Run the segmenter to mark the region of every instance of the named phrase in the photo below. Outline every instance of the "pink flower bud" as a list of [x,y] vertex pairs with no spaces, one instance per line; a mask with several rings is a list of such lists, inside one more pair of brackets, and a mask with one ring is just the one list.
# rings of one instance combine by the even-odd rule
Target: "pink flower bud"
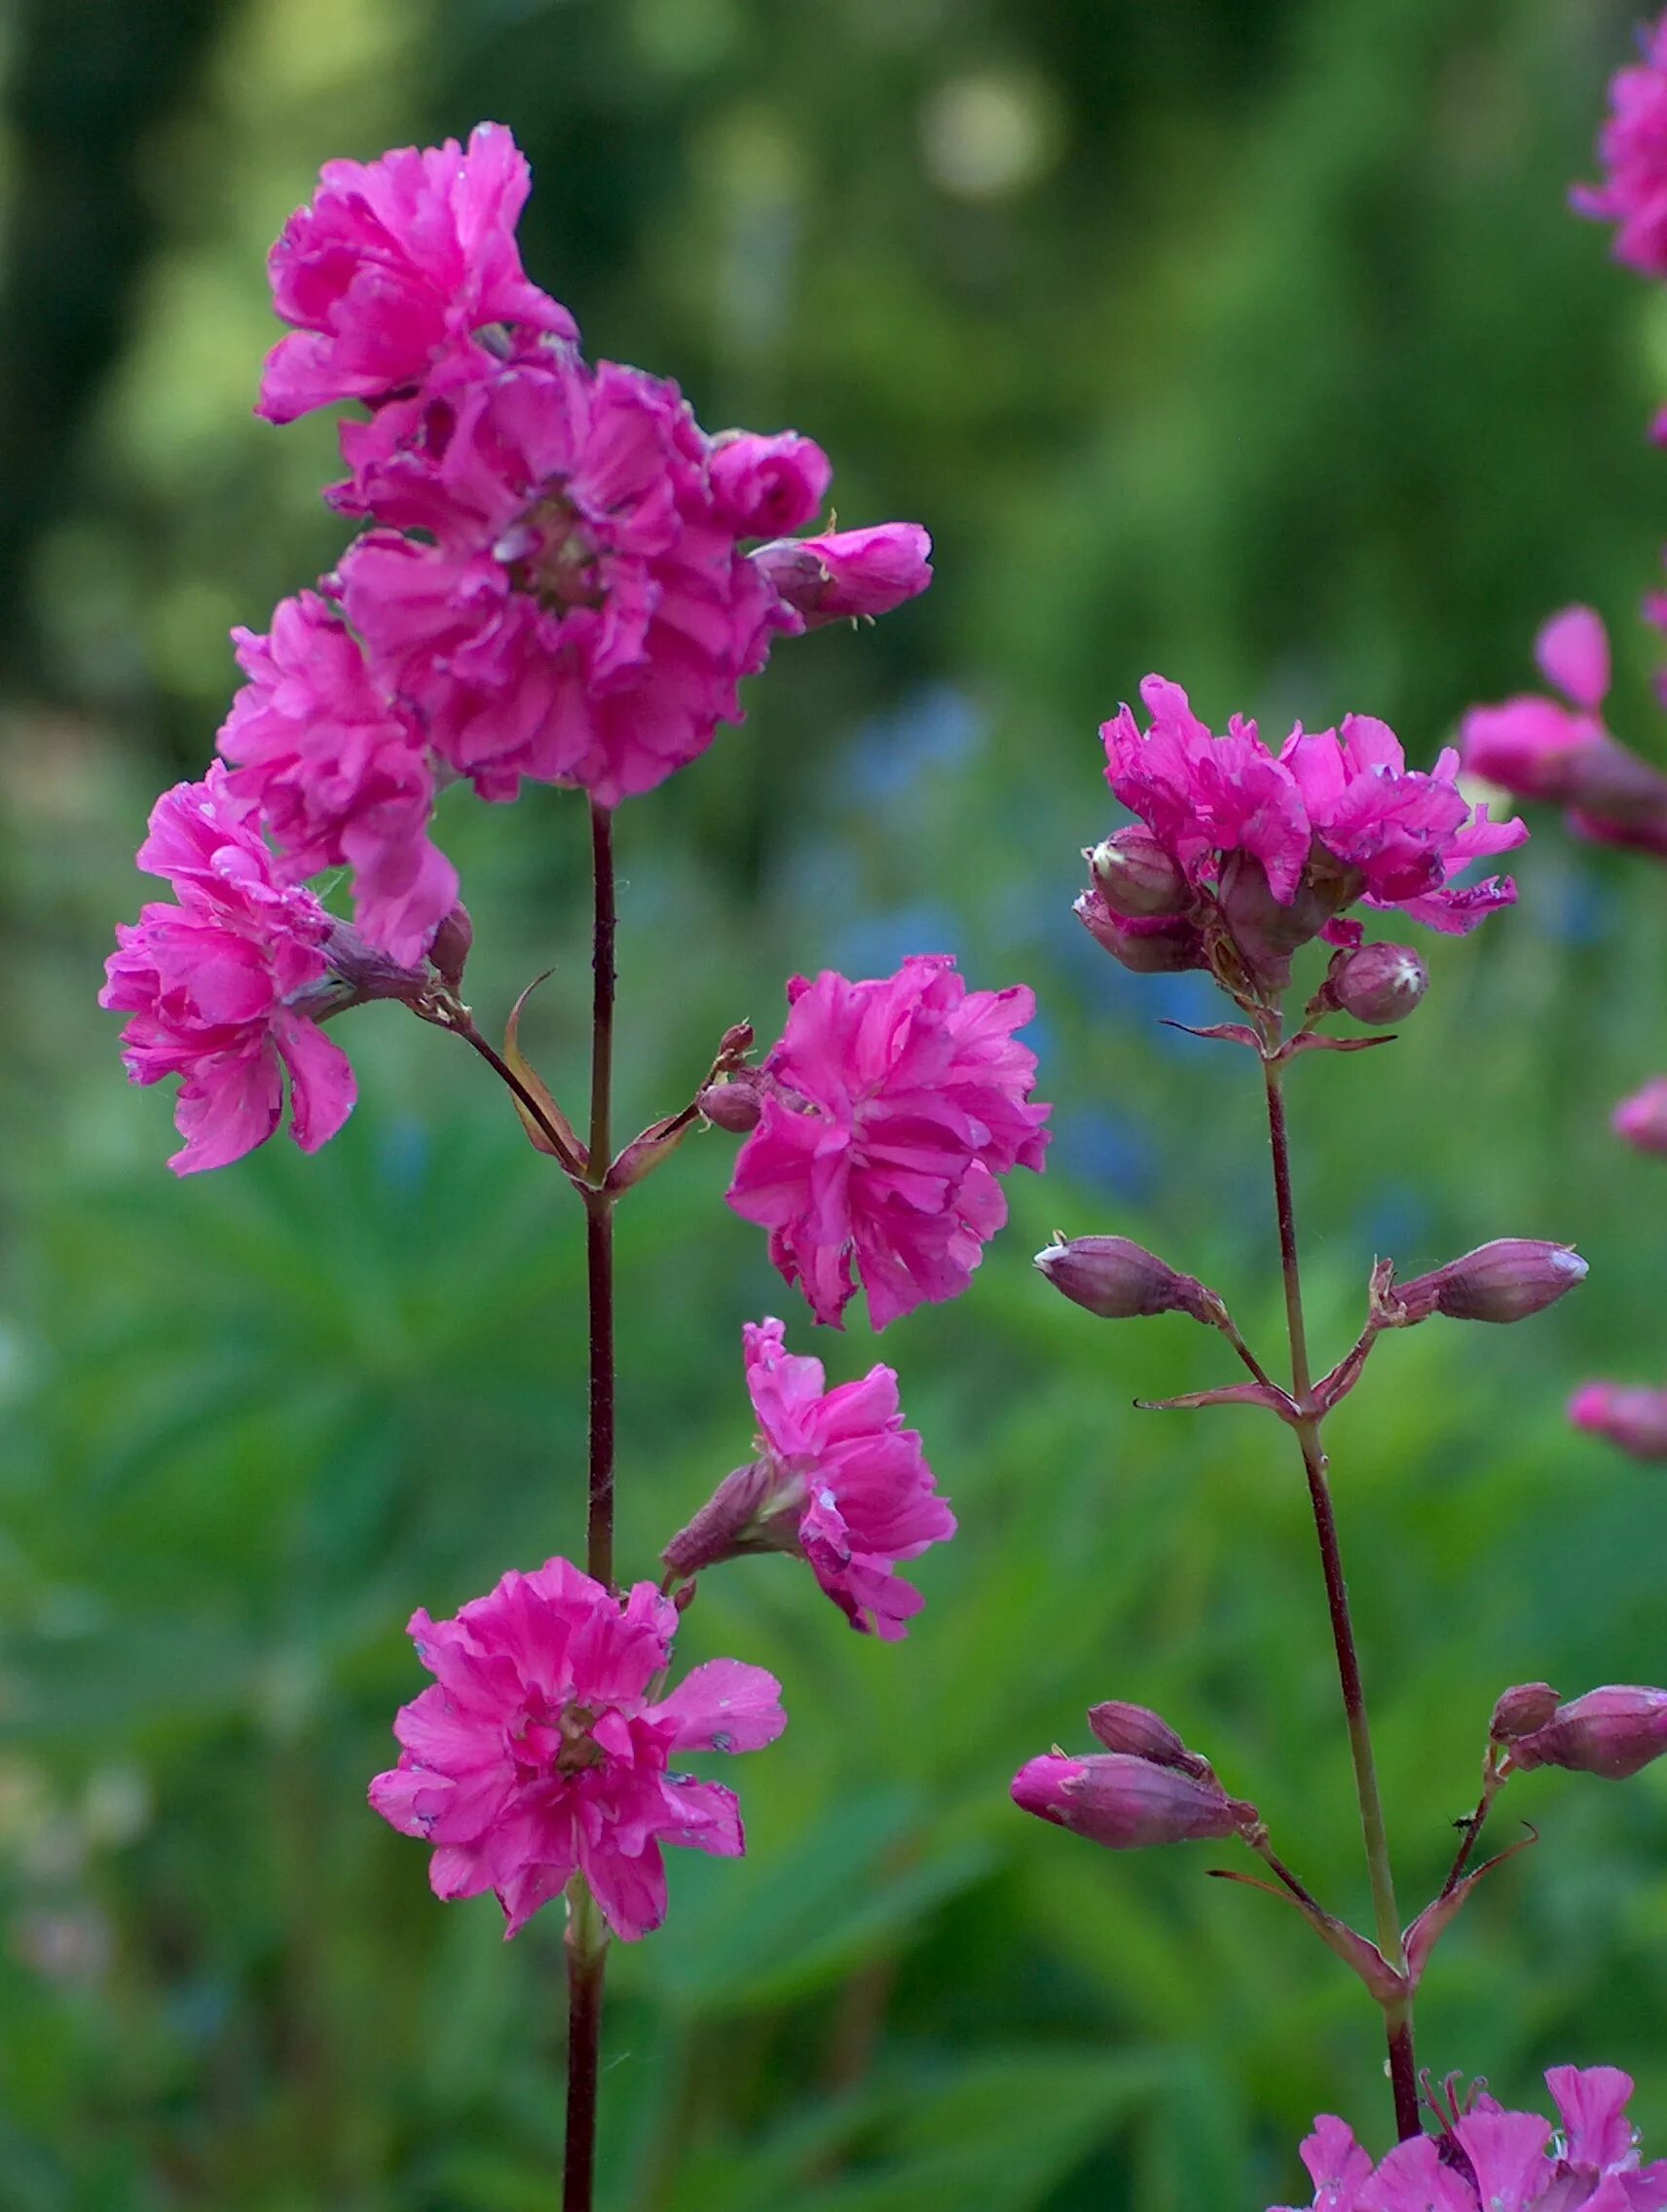
[[759,547],[752,557],[784,602],[803,616],[807,628],[836,620],[885,612],[924,591],[932,579],[930,537],[925,530],[914,524],[893,523],[803,540],[781,538]]
[[1550,1721],[1560,1702],[1559,1694],[1549,1683],[1537,1682],[1508,1688],[1497,1702],[1490,1725],[1490,1739],[1496,1743],[1509,1743],[1520,1737],[1532,1734]]
[[1573,1396],[1568,1409],[1569,1419],[1577,1429],[1603,1436],[1635,1458],[1648,1461],[1667,1461],[1667,1390],[1594,1382],[1583,1386]]
[[428,958],[444,982],[454,991],[461,988],[465,965],[472,943],[472,922],[466,908],[460,901],[437,926],[429,950]]
[[779,1467],[767,1456],[736,1469],[724,1479],[709,1501],[664,1549],[661,1559],[676,1575],[686,1579],[715,1565],[756,1552],[796,1550],[804,1500],[804,1484],[783,1481]]
[[729,430],[714,438],[710,470],[713,492],[721,507],[741,535],[775,538],[805,526],[819,513],[833,471],[825,454],[813,441],[792,431],[769,436]]
[[1624,1140],[1643,1151],[1667,1155],[1667,1075],[1654,1079],[1615,1107],[1611,1126]]
[[759,1070],[740,1068],[726,1080],[708,1084],[699,1092],[696,1103],[701,1114],[707,1122],[732,1133],[743,1134],[753,1129],[759,1120],[765,1079]]
[[1124,966],[1136,974],[1173,973],[1208,967],[1202,934],[1190,920],[1162,918],[1130,919],[1114,914],[1097,889],[1086,892],[1075,902],[1073,910],[1097,942]]
[[1262,862],[1245,850],[1232,854],[1222,870],[1218,899],[1233,941],[1254,979],[1268,989],[1281,990],[1289,983],[1291,956],[1320,934],[1334,908],[1307,882],[1300,883],[1289,903],[1277,898]]
[[1519,1320],[1545,1309],[1583,1280],[1588,1271],[1586,1262],[1570,1246],[1531,1239],[1496,1239],[1431,1272],[1391,1290],[1388,1303],[1411,1324],[1437,1312],[1456,1318],[1501,1323]]
[[1154,1254],[1130,1239],[1119,1236],[1093,1235],[1057,1241],[1035,1255],[1034,1266],[1067,1298],[1100,1318],[1124,1319],[1179,1310],[1208,1325],[1219,1325],[1224,1311],[1216,1295],[1194,1278],[1178,1273]]
[[1256,1807],[1228,1797],[1218,1785],[1144,1758],[1123,1753],[1090,1754],[1077,1760],[1055,1753],[1031,1759],[1017,1775],[1012,1786],[1013,1800],[1022,1809],[1116,1851],[1201,1839],[1220,1840],[1242,1834],[1258,1823]]
[[1119,831],[1086,854],[1096,890],[1114,914],[1126,918],[1173,917],[1190,903],[1192,894],[1184,873],[1169,852],[1145,828],[1131,827]]
[[1632,1685],[1612,1685],[1600,1688],[1557,1709],[1549,1721],[1532,1734],[1512,1741],[1508,1749],[1513,1765],[1526,1769],[1547,1764],[1611,1779],[1627,1779],[1667,1751],[1667,1689]]
[[1119,1701],[1106,1701],[1090,1709],[1087,1716],[1091,1730],[1107,1751],[1130,1755],[1160,1766],[1175,1768],[1198,1779],[1214,1781],[1208,1761],[1188,1750],[1175,1730],[1156,1713],[1139,1705]]
[[1330,995],[1341,1010],[1366,1025],[1386,1026],[1405,1020],[1418,1007],[1427,986],[1428,975],[1425,963],[1414,949],[1387,942],[1375,942],[1342,954],[1334,961],[1327,979]]

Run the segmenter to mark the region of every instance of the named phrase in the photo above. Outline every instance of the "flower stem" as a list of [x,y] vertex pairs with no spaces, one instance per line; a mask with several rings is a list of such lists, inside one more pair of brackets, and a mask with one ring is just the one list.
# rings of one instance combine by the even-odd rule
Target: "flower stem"
[[[1362,1682],[1317,1414],[1314,1409],[1295,1225],[1281,1063],[1263,1060],[1292,1373],[1292,1394],[1304,1417],[1296,1423],[1322,1565],[1373,1899],[1378,1948],[1392,1968],[1404,1973],[1406,1964]],[[1404,2140],[1421,2132],[1410,1999],[1384,2007],[1398,2134]]]
[[[594,887],[592,1063],[587,1172],[580,1191],[585,1204],[589,1336],[589,1471],[586,1551],[587,1570],[596,1581],[612,1588],[616,1376],[615,1370],[612,1195],[606,1186],[611,1160],[611,1123],[615,969],[615,886],[611,811],[592,801],[590,808]],[[567,2112],[563,2212],[592,2212],[598,2083],[606,1950],[593,1899],[580,1876],[570,1890],[567,1948],[569,1998]]]

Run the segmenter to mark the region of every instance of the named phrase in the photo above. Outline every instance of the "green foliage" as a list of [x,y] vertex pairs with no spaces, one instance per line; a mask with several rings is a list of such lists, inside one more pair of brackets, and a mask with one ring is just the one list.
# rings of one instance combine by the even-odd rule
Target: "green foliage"
[[[612,1960],[603,2130],[612,2208],[1185,2212],[1284,2198],[1315,2109],[1388,2125],[1374,2019],[1346,1972],[1273,1901],[1202,1878],[1225,1850],[1112,1858],[1013,1812],[1007,1777],[1111,1694],[1158,1705],[1264,1810],[1282,1853],[1339,1911],[1365,1912],[1357,1832],[1300,1471],[1281,1430],[1243,1412],[1138,1416],[1130,1402],[1224,1380],[1219,1346],[1179,1318],[1111,1328],[1052,1298],[1026,1260],[1055,1227],[1130,1233],[1220,1288],[1261,1347],[1280,1326],[1256,1086],[1243,1056],[1157,1027],[1204,1002],[1113,970],[1069,918],[1080,848],[1108,827],[1093,725],[1154,664],[1271,725],[1370,707],[1426,756],[1465,704],[1523,684],[1538,617],[1578,595],[1612,618],[1627,734],[1660,751],[1632,608],[1654,563],[1659,466],[1641,447],[1667,350],[1659,306],[1565,212],[1631,12],[1578,0],[837,1],[806,12],[756,0],[257,0],[222,10],[188,85],[160,63],[122,176],[141,202],[121,350],[35,461],[50,488],[11,585],[32,630],[0,729],[8,1003],[0,1341],[0,2200],[22,2211],[508,2212],[549,2203],[560,2138],[561,1953],[553,1914],[503,1947],[491,1901],[443,1908],[362,1797],[418,1675],[401,1625],[578,1540],[584,1478],[579,1213],[474,1060],[388,1006],[350,1016],[363,1098],[344,1136],[312,1161],[282,1145],[198,1184],[167,1175],[167,1101],[126,1093],[93,990],[150,794],[204,759],[233,678],[222,635],[334,557],[328,425],[274,433],[246,417],[267,324],[259,255],[321,159],[503,117],[536,157],[528,265],[574,306],[596,350],[679,375],[709,422],[798,423],[834,454],[841,520],[920,514],[940,538],[931,597],[861,638],[830,632],[782,651],[743,731],[621,819],[624,1116],[675,1109],[732,1018],[771,1028],[794,967],[876,973],[909,948],[950,947],[980,984],[1033,979],[1056,1147],[965,1298],[885,1338],[962,1533],[917,1569],[929,1606],[901,1649],[859,1641],[786,1561],[745,1561],[706,1578],[683,1656],[733,1651],[782,1675],[793,1725],[742,1773],[750,1856],[676,1866],[668,1930]],[[1513,1331],[1434,1324],[1385,1343],[1331,1433],[1339,1506],[1407,1915],[1443,1873],[1494,1695],[1510,1680],[1659,1679],[1667,1492],[1561,1424],[1566,1392],[1588,1372],[1662,1378],[1660,1177],[1608,1135],[1611,1100],[1667,1063],[1667,936],[1659,872],[1567,843],[1549,820],[1521,858],[1522,908],[1432,955],[1429,1000],[1391,1050],[1298,1066],[1291,1096],[1315,1338],[1326,1358],[1352,1341],[1374,1251],[1418,1271],[1499,1233],[1574,1238],[1593,1264],[1580,1296]],[[1553,2059],[1625,2063],[1646,2127],[1667,2132],[1667,1793],[1655,1769],[1624,1789],[1548,1773],[1512,1786],[1543,1840],[1489,1884],[1441,1945],[1421,2009],[1421,2057],[1524,2097]],[[702,1134],[621,1209],[622,1562],[637,1572],[748,1446],[738,1323],[774,1309],[810,1330],[722,1197],[731,1140]],[[574,802],[547,793],[501,811],[451,795],[443,828],[478,921],[471,997],[488,1027],[552,960],[526,1042],[570,1106],[582,1097],[584,833]],[[8,176],[39,186],[29,116],[77,92],[40,8],[12,41]],[[51,256],[14,256],[9,324],[26,330]],[[863,1328],[819,1349],[840,1376],[877,1356]]]

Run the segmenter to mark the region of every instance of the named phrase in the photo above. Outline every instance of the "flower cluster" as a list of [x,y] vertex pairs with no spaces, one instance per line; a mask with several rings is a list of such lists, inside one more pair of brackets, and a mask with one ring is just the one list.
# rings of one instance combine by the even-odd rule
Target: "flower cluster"
[[[514,234],[531,175],[507,129],[482,124],[467,142],[325,166],[314,201],[291,217],[270,257],[274,306],[291,328],[268,359],[258,411],[277,424],[345,400],[368,411],[340,428],[348,475],[327,497],[368,526],[319,585],[281,602],[265,633],[233,632],[245,681],[219,735],[226,801],[273,844],[272,880],[292,887],[332,868],[349,872],[361,938],[397,964],[417,966],[458,901],[457,874],[430,836],[437,793],[463,781],[488,801],[513,800],[526,780],[581,788],[603,808],[647,792],[708,749],[720,724],[741,720],[740,682],[762,668],[776,637],[893,608],[931,581],[928,536],[911,523],[804,535],[826,501],[832,468],[817,445],[796,434],[706,433],[675,386],[629,367],[582,359],[573,315],[525,276]],[[237,1156],[221,1144],[196,1150],[193,1165]]]
[[878,1363],[862,1379],[827,1390],[822,1361],[786,1352],[783,1323],[771,1318],[744,1329],[747,1382],[759,1423],[758,1459],[730,1474],[702,1512],[664,1551],[665,1564],[682,1578],[748,1552],[786,1551],[807,1559],[820,1585],[856,1627],[895,1641],[923,1603],[918,1591],[896,1577],[896,1567],[953,1535],[957,1524],[939,1494],[917,1432],[903,1427],[896,1372]]
[[1429,773],[1409,769],[1394,732],[1375,718],[1349,715],[1335,730],[1293,730],[1277,754],[1262,741],[1254,722],[1236,716],[1219,737],[1198,719],[1180,685],[1154,674],[1140,685],[1150,721],[1143,729],[1128,704],[1101,729],[1111,792],[1145,827],[1115,836],[1092,855],[1095,886],[1078,903],[1079,917],[1105,947],[1134,969],[1209,967],[1230,983],[1261,991],[1285,987],[1292,952],[1317,937],[1342,947],[1358,945],[1363,932],[1344,911],[1358,902],[1449,933],[1464,933],[1516,896],[1508,878],[1462,886],[1454,880],[1473,863],[1516,847],[1528,833],[1520,821],[1495,823],[1458,790],[1458,755],[1444,751]]
[[1464,2112],[1442,2113],[1442,2133],[1404,2141],[1377,2164],[1341,2119],[1322,2116],[1302,2147],[1302,2158],[1315,2187],[1309,2212],[1569,2212],[1580,2205],[1592,2212],[1659,2212],[1667,2203],[1667,2160],[1644,2166],[1626,2108],[1635,2084],[1614,2067],[1553,2067],[1545,2076],[1561,2123],[1557,2131],[1538,2114],[1506,2111],[1485,2093],[1475,2093]]
[[670,1770],[672,1754],[694,1751],[746,1751],[773,1743],[786,1724],[777,1679],[759,1668],[722,1658],[697,1667],[663,1700],[650,1693],[670,1663],[679,1613],[651,1583],[639,1583],[621,1600],[562,1558],[532,1573],[506,1573],[492,1592],[438,1623],[420,1609],[409,1624],[419,1656],[436,1679],[396,1716],[399,1763],[370,1785],[370,1802],[395,1828],[432,1843],[431,1888],[443,1899],[495,1892],[510,1936],[580,1873],[616,1936],[634,1940],[661,1924],[667,1902],[662,1845],[685,1846],[730,1858],[743,1853],[743,1832],[736,1798],[725,1787]]
[[799,1283],[818,1320],[836,1326],[861,1277],[874,1328],[882,1328],[922,1303],[948,1300],[966,1289],[985,1242],[1006,1221],[1007,1204],[996,1178],[1019,1165],[1042,1169],[1049,1107],[1031,1101],[1036,1057],[1013,1036],[1035,1013],[1030,990],[968,991],[949,957],[911,956],[890,979],[852,982],[833,972],[791,981],[786,1031],[742,1091],[742,1118],[752,1123],[728,1194],[734,1211],[769,1230],[770,1257],[789,1283]]

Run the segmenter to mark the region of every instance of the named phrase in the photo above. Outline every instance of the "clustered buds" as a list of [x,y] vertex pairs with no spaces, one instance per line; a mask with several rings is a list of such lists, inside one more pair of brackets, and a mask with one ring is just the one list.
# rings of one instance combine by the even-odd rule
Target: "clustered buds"
[[1219,1297],[1195,1278],[1177,1272],[1156,1255],[1127,1237],[1094,1235],[1066,1240],[1062,1235],[1036,1255],[1034,1265],[1062,1295],[1099,1318],[1126,1319],[1180,1310],[1205,1325],[1222,1326],[1227,1314]]
[[1588,1272],[1587,1263],[1569,1245],[1533,1239],[1507,1238],[1493,1240],[1435,1271],[1395,1286],[1390,1272],[1383,1269],[1374,1279],[1374,1318],[1379,1326],[1403,1326],[1421,1322],[1436,1312],[1454,1318],[1500,1323],[1517,1321],[1544,1309],[1581,1282]]
[[1226,1795],[1204,1758],[1188,1751],[1175,1731],[1156,1714],[1138,1705],[1111,1702],[1093,1707],[1087,1718],[1106,1751],[1074,1758],[1057,1750],[1028,1761],[1012,1783],[1012,1798],[1020,1808],[1113,1850],[1248,1835],[1261,1827],[1256,1807]]
[[[1506,1692],[1496,1709],[1493,1734],[1505,1745],[1511,1766],[1524,1770],[1548,1765],[1617,1780],[1631,1777],[1667,1751],[1667,1689],[1634,1685],[1603,1686],[1566,1704],[1557,1703],[1547,1684],[1536,1684]],[[1542,1714],[1547,1697],[1553,1705],[1537,1725],[1524,1725]]]

